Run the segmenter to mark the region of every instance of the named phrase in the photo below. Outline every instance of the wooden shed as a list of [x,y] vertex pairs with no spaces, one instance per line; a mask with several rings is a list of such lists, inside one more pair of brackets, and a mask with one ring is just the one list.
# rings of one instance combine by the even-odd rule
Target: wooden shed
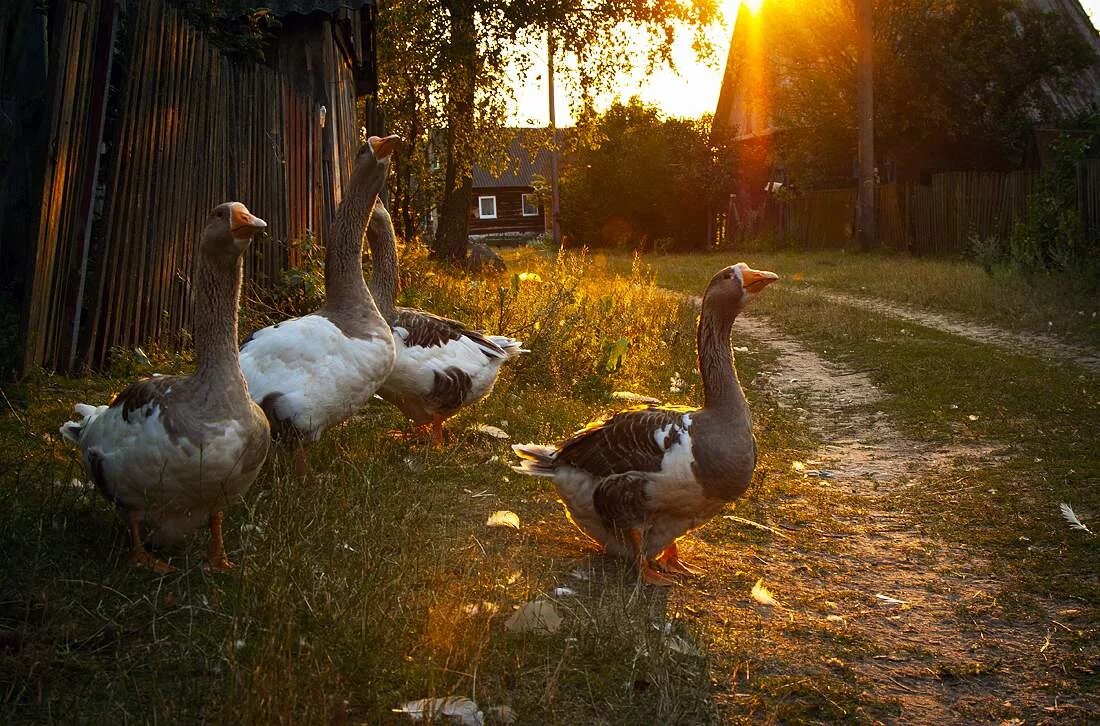
[[0,9],[0,14],[0,101],[0,372],[38,367],[73,372],[105,364],[115,350],[150,344],[173,348],[187,344],[192,321],[191,280],[195,244],[207,212],[222,200],[240,200],[269,223],[269,234],[255,242],[245,262],[246,280],[263,284],[299,260],[295,242],[311,234],[322,241],[360,141],[361,107],[365,101],[371,131],[380,131],[377,115],[370,112],[375,91],[375,0],[271,0],[265,4],[282,22],[261,63],[231,60],[185,19],[169,0],[56,0],[47,6],[34,0],[15,0]]

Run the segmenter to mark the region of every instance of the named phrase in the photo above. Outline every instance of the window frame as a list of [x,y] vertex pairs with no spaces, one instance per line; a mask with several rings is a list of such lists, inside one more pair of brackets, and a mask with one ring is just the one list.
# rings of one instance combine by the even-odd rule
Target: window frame
[[[479,219],[496,219],[498,216],[498,212],[497,197],[494,195],[479,195],[478,200],[478,215]],[[492,200],[492,205],[493,211],[491,215],[484,213],[483,202],[486,200]]]
[[525,217],[538,217],[541,211],[539,204],[535,203],[531,205],[533,211],[528,212],[527,202],[528,196],[537,200],[537,194],[533,192],[529,193],[521,193],[521,214]]

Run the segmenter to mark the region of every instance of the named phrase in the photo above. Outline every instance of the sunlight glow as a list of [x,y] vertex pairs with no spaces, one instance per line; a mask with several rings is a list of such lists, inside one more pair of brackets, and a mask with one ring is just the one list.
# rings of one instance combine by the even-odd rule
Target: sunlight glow
[[765,0],[741,0],[740,4],[744,5],[752,14],[758,13],[764,1]]

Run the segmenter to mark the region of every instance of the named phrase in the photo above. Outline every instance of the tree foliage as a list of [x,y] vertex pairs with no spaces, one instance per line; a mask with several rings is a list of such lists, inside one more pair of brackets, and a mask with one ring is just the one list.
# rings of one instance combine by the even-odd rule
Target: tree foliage
[[[1024,149],[1027,129],[1056,115],[1051,92],[1065,89],[1071,78],[1094,60],[1088,44],[1060,17],[1016,0],[877,0],[875,4],[875,94],[876,156],[881,160],[893,160],[908,173],[945,169],[999,169],[1019,165]],[[849,176],[856,135],[856,57],[855,12],[853,0],[821,0],[812,4],[796,0],[767,0],[761,11],[762,45],[776,80],[775,125],[797,131],[783,136],[777,150],[781,158],[807,182]]]
[[392,0],[381,6],[379,56],[380,100],[392,129],[407,139],[408,145],[397,161],[396,215],[409,235],[429,208],[439,205],[440,219],[434,246],[437,255],[451,259],[463,258],[468,230],[469,191],[473,160],[504,151],[507,134],[501,133],[512,86],[509,79],[525,75],[535,62],[544,63],[546,32],[554,33],[559,73],[576,92],[578,107],[584,107],[631,62],[622,47],[636,42],[630,30],[644,27],[649,41],[647,60],[652,63],[668,62],[677,30],[685,25],[701,30],[716,18],[718,0]]
[[690,120],[664,118],[657,109],[634,99],[627,103],[616,103],[602,115],[582,117],[578,127],[580,141],[569,157],[561,181],[562,228],[572,244],[645,250],[700,247],[706,240],[708,207],[717,201],[725,178],[707,141],[709,118]]

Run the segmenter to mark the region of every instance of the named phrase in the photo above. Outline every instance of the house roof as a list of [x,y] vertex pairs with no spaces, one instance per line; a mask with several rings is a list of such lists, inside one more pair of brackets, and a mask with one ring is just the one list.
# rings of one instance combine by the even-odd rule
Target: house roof
[[548,176],[550,167],[548,151],[538,150],[533,160],[527,148],[537,146],[526,129],[514,129],[506,154],[505,166],[497,173],[492,169],[477,163],[473,166],[472,182],[473,188],[533,187],[536,176]]
[[[1062,118],[1070,118],[1088,110],[1092,106],[1100,106],[1100,60],[1097,60],[1090,66],[1077,74],[1067,88],[1054,88],[1046,85],[1044,89]],[[1079,0],[1026,0],[1029,4],[1037,9],[1057,14],[1063,17],[1087,42],[1100,59],[1100,35],[1084,10]]]
[[334,13],[340,9],[358,10],[368,6],[377,6],[377,0],[267,0],[265,5],[277,18],[293,14],[307,15],[315,12]]

